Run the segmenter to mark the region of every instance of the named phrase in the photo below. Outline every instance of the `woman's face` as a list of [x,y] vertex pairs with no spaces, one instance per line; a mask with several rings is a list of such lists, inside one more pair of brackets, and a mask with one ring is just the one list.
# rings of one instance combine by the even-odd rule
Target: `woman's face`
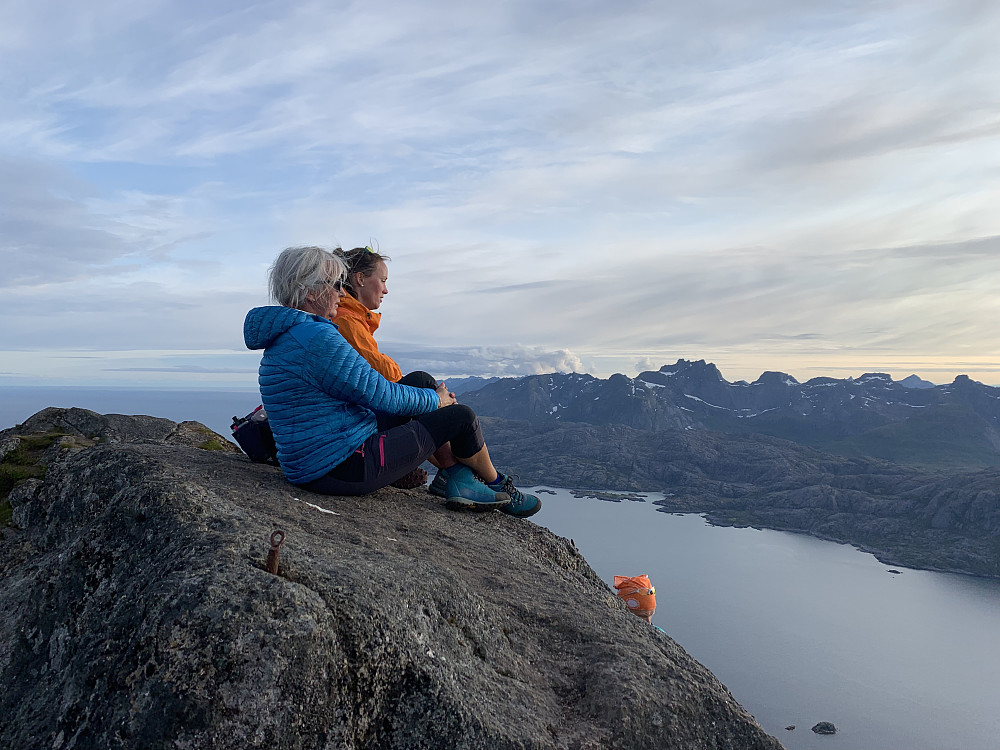
[[379,261],[371,275],[365,278],[361,273],[355,274],[354,282],[354,289],[357,295],[357,299],[369,310],[375,310],[379,308],[383,298],[388,292],[386,285],[388,275],[387,266],[384,262]]
[[309,293],[302,309],[307,312],[331,319],[336,316],[339,302],[346,293],[342,283],[340,280],[328,282],[317,290]]

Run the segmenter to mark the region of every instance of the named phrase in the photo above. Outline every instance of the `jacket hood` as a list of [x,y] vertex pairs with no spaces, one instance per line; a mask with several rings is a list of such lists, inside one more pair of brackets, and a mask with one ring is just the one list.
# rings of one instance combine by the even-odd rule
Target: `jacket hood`
[[360,301],[348,294],[342,298],[339,304],[337,314],[334,319],[335,324],[339,318],[346,317],[351,317],[362,321],[372,334],[378,329],[380,322],[381,314],[373,312],[364,306]]
[[296,325],[308,321],[324,322],[332,325],[328,319],[296,309],[282,306],[266,306],[252,309],[247,314],[244,325],[244,337],[247,348],[253,350],[267,348],[281,335]]

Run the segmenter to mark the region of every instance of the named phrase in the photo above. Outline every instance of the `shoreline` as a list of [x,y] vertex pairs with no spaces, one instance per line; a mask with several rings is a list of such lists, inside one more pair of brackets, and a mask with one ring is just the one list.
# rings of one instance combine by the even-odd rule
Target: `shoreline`
[[[543,491],[549,487],[567,492],[575,499],[593,499],[605,502],[641,501],[655,506],[655,511],[673,514],[692,514],[702,516],[709,525],[720,527],[745,528],[792,533],[834,543],[848,545],[861,552],[871,555],[882,564],[895,567],[939,573],[955,574],[988,581],[1000,581],[1000,575],[989,575],[961,568],[907,561],[885,549],[845,538],[804,529],[764,523],[757,519],[753,521],[739,521],[726,519],[717,515],[721,509],[702,503],[693,503],[680,497],[674,503],[672,494],[659,490],[644,490],[626,491],[616,490],[556,487],[552,485],[538,485],[530,488],[534,491]],[[658,495],[661,499],[652,499],[649,495]]]

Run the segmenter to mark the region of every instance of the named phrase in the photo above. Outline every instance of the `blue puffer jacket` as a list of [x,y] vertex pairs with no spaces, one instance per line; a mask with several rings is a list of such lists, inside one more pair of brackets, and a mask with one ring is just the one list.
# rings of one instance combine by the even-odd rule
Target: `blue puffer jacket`
[[245,343],[249,349],[264,349],[259,372],[260,392],[277,445],[279,461],[286,477],[291,483],[302,484],[323,476],[344,460],[377,430],[375,412],[399,415],[416,415],[435,411],[439,402],[437,394],[431,390],[400,385],[386,380],[355,351],[328,319],[299,310],[280,306],[256,307],[247,314],[244,327]]

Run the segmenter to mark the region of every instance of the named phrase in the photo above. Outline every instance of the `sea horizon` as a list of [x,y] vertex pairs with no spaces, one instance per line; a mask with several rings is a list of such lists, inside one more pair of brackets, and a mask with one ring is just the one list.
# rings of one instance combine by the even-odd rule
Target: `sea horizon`
[[123,387],[91,386],[18,385],[14,386],[0,386],[0,429],[6,429],[22,423],[30,417],[45,408],[82,408],[104,414],[110,413],[159,417],[177,422],[198,421],[227,439],[231,437],[230,425],[234,416],[245,416],[260,404],[259,392],[256,387],[239,388],[227,387],[205,388],[150,388],[142,386]]

